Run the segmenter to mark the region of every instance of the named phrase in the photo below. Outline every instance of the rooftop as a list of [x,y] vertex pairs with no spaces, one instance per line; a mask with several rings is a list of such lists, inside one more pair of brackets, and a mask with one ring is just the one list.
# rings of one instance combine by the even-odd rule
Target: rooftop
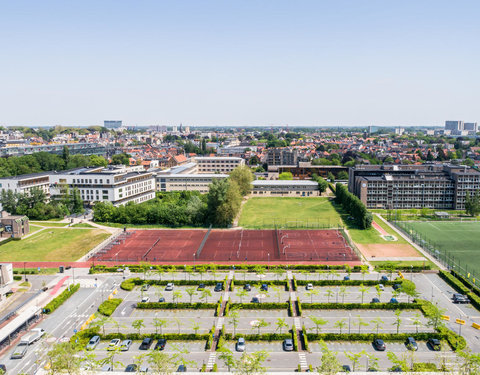
[[306,180],[256,180],[252,182],[253,187],[254,186],[318,186],[318,183],[314,181]]

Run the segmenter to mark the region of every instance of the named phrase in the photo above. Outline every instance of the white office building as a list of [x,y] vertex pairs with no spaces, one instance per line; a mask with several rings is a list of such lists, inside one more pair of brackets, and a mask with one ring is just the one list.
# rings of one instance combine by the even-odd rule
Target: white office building
[[239,166],[245,165],[245,160],[239,157],[196,157],[195,160],[197,164],[198,169],[198,173],[224,173],[228,174],[234,169]]
[[34,188],[39,188],[44,192],[48,199],[50,196],[50,181],[49,176],[52,172],[42,172],[40,173],[29,174],[2,178],[0,178],[0,191],[6,191],[10,190],[15,193],[28,194]]
[[320,195],[317,182],[309,180],[256,180],[252,182],[252,196],[276,196],[299,197],[314,197]]

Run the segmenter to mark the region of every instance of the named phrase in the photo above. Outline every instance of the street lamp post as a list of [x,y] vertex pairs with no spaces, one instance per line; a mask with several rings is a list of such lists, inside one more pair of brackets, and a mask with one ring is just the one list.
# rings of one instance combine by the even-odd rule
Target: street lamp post
[[270,262],[269,258],[270,254],[268,252],[267,254],[268,258],[267,267],[269,270],[269,260]]
[[194,271],[196,271],[195,263],[195,259],[196,255],[197,254],[193,253],[193,257],[194,267]]

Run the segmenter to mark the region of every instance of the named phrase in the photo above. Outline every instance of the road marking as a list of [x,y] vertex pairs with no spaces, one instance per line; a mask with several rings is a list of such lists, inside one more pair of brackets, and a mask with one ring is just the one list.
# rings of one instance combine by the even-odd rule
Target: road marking
[[308,364],[306,358],[306,354],[302,352],[300,352],[299,354],[298,352],[300,366],[302,370],[307,369],[308,369]]
[[220,330],[222,327],[224,323],[224,319],[223,317],[219,317],[217,321],[216,328],[218,330]]
[[449,304],[455,308],[460,312],[461,316],[467,316],[467,314],[462,311],[459,307],[452,303],[452,300],[442,292],[442,290],[436,285],[424,274],[421,275],[435,288],[440,292],[440,295],[444,297],[449,303]]
[[209,358],[207,364],[206,369],[209,370],[213,369],[213,367],[216,361],[216,357],[217,353],[215,352],[211,352],[209,356]]
[[295,317],[294,319],[294,323],[295,327],[297,330],[301,330],[302,327],[301,326],[300,318],[299,317]]

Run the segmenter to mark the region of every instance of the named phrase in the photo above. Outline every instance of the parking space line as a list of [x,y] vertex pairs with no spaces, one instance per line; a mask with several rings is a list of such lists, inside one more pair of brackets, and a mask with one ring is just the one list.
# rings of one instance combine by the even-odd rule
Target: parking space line
[[306,358],[306,354],[302,352],[300,352],[299,354],[298,352],[300,366],[302,370],[304,370],[308,369],[308,364]]
[[209,356],[207,364],[206,369],[209,370],[213,369],[213,367],[216,361],[216,357],[217,353],[215,352],[211,352]]

